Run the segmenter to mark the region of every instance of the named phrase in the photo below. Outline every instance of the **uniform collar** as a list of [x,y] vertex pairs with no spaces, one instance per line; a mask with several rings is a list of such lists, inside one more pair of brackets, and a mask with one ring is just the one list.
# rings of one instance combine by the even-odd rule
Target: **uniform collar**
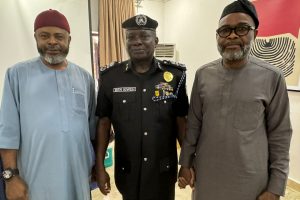
[[[161,63],[161,62],[154,57],[152,62],[152,66],[150,66],[155,68],[154,72],[155,71],[157,70],[164,71],[165,69],[164,67]],[[124,70],[124,72],[127,72],[132,71],[132,64],[131,60],[128,60],[125,65]]]

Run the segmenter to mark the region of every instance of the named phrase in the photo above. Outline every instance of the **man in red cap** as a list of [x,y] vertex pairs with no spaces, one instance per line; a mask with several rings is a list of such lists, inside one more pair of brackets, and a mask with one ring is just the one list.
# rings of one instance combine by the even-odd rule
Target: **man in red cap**
[[3,163],[3,169],[2,177],[5,181],[7,199],[29,200],[90,200],[89,177],[93,161],[93,149],[90,141],[95,131],[95,104],[94,81],[90,74],[75,64],[66,59],[69,49],[69,45],[71,40],[69,23],[64,15],[57,11],[49,9],[39,14],[36,18],[34,25],[34,35],[40,57],[19,63],[8,69],[6,74],[0,114],[0,152]]

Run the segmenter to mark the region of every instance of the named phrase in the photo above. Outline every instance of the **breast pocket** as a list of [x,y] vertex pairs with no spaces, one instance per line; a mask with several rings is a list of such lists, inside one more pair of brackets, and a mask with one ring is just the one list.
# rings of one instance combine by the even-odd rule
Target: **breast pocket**
[[86,106],[85,93],[83,91],[73,88],[72,91],[72,98],[73,108],[76,113],[81,114],[86,112]]
[[134,93],[114,93],[113,98],[113,102],[114,106],[113,110],[113,114],[116,119],[125,120],[130,120],[133,114],[133,111],[136,105],[136,94]]
[[173,115],[173,99],[168,99],[164,100],[158,101],[159,112],[158,113],[158,118],[163,119],[167,119],[171,116]]
[[261,102],[259,101],[254,101],[252,102],[238,102],[235,109],[234,116],[234,127],[239,130],[243,131],[247,131],[255,129],[258,125],[258,121],[260,117],[260,115],[262,111],[263,106]]

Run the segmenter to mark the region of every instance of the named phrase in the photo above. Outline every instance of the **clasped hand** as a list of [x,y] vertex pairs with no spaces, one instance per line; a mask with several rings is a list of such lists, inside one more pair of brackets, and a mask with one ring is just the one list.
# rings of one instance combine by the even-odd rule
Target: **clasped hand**
[[195,172],[193,168],[181,167],[179,171],[178,178],[178,187],[179,185],[180,189],[184,189],[188,184],[192,189],[194,188],[195,176]]

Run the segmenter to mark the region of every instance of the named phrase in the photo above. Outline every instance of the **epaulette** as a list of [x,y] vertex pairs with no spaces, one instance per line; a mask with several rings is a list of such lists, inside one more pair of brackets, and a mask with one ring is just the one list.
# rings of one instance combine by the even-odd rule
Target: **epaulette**
[[113,68],[113,67],[118,65],[119,63],[120,62],[115,62],[117,61],[113,62],[109,64],[104,66],[100,66],[99,69],[101,74],[102,74],[108,71]]
[[163,60],[162,63],[164,66],[169,66],[174,67],[181,70],[186,71],[186,66],[183,64],[176,62],[168,60]]

